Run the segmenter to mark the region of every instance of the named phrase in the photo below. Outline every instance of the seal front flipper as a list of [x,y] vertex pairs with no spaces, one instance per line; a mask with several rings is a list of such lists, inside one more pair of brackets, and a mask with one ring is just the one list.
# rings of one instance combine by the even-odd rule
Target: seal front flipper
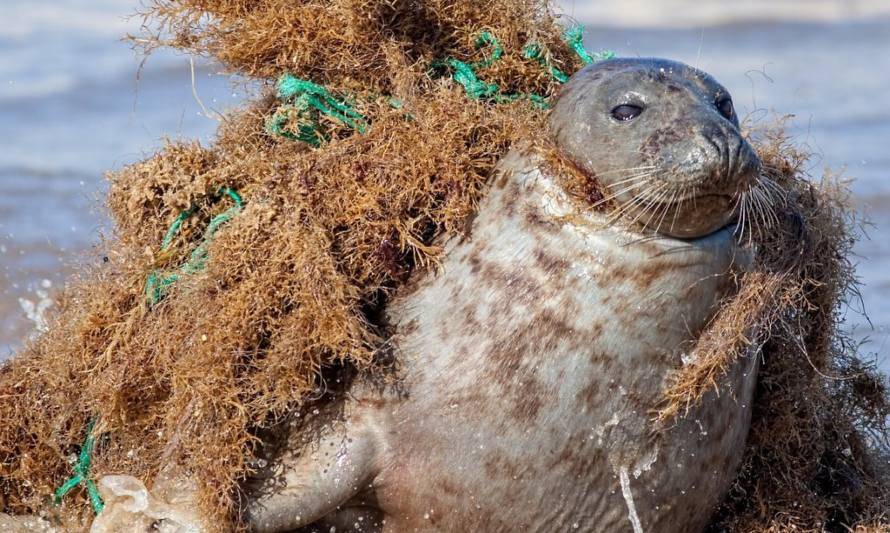
[[315,424],[314,441],[301,445],[284,445],[283,451],[249,481],[247,489],[250,499],[245,512],[245,521],[251,531],[267,533],[289,531],[315,523],[324,518],[335,514],[366,487],[375,474],[379,447],[374,424],[360,413],[360,409],[353,405],[347,417]]

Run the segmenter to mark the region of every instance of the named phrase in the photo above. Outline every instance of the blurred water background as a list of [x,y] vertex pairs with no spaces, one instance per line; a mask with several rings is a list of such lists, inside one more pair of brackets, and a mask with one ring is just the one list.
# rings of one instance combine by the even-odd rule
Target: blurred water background
[[[51,296],[92,245],[109,232],[108,220],[102,211],[103,173],[144,157],[160,146],[164,137],[211,140],[218,123],[204,115],[194,91],[206,107],[222,110],[238,104],[245,92],[207,63],[197,64],[193,85],[190,59],[166,51],[153,54],[140,71],[140,59],[120,37],[139,30],[141,18],[129,16],[138,6],[123,0],[2,0],[0,7],[0,359],[9,356],[39,322],[41,308],[51,304]],[[693,64],[711,73],[732,91],[740,115],[766,121],[774,113],[795,115],[790,127],[796,141],[815,152],[809,171],[817,179],[826,165],[853,177],[857,202],[874,224],[857,247],[859,272],[863,282],[862,301],[854,300],[846,314],[846,325],[864,345],[865,356],[874,357],[890,372],[890,239],[882,232],[890,232],[890,110],[890,2],[867,0],[754,0],[749,2],[672,0],[561,1],[564,13],[588,26],[587,46],[594,49],[611,49],[624,56],[664,56]]]

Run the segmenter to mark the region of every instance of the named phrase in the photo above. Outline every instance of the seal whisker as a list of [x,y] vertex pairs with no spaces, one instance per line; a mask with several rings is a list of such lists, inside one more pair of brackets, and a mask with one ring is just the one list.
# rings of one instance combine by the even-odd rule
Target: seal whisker
[[615,223],[632,209],[635,207],[639,207],[646,201],[646,197],[642,195],[638,195],[631,200],[622,204],[612,212],[606,222],[607,225],[611,225]]
[[694,203],[695,197],[694,187],[695,186],[691,187],[687,185],[683,187],[680,201],[674,210],[674,216],[671,223],[670,231],[673,231],[677,221],[680,212],[680,208],[684,202],[688,201],[690,197],[686,195],[689,189],[693,189],[692,195],[691,197]]
[[605,197],[591,206],[594,208],[598,207],[603,204],[615,199],[619,196],[626,193],[631,191],[636,188],[646,185],[650,180],[649,178],[638,183],[636,183],[623,187],[620,191],[615,191]]
[[669,194],[670,190],[669,183],[663,183],[659,190],[662,191],[656,195],[653,193],[651,199],[636,216],[630,223],[630,225],[636,224],[644,215],[648,213],[653,206],[656,205],[659,200]]
[[670,206],[677,193],[676,189],[671,189],[659,198],[659,202],[653,212],[653,220],[658,217],[658,222],[655,227],[655,232],[659,231]]
[[608,187],[610,191],[620,186],[624,188],[614,194],[623,194],[623,193],[633,189],[637,185],[643,184],[651,179],[656,173],[655,171],[651,171],[635,176],[631,177],[609,185]]
[[759,202],[765,218],[766,218],[766,228],[769,228],[778,223],[778,219],[775,213],[775,210],[772,204],[772,197],[768,190],[759,185],[754,187],[753,192],[759,199]]
[[610,225],[618,221],[623,216],[629,213],[630,210],[636,207],[642,207],[644,202],[645,202],[654,194],[662,190],[668,186],[666,183],[660,183],[650,189],[642,191],[639,195],[635,196],[632,200],[621,205],[612,213],[607,223]]
[[787,192],[780,186],[768,177],[762,175],[757,178],[757,185],[761,187],[763,195],[766,197],[770,215],[776,225],[780,222],[776,213],[776,202],[786,206],[788,199]]
[[757,183],[762,185],[773,194],[779,197],[783,203],[788,201],[788,194],[786,190],[772,179],[764,174],[760,174],[757,178]]
[[744,239],[746,223],[746,217],[747,191],[743,191],[739,193],[734,210],[738,211],[739,215],[735,233],[738,235],[740,245]]
[[[688,187],[685,185],[679,189],[674,189],[673,193],[669,199],[663,203],[663,210],[656,228],[656,232],[659,231],[667,216],[670,211],[671,206],[675,206],[675,214],[679,209],[679,205],[681,205],[683,201],[683,195]],[[671,229],[672,231],[676,220],[676,215],[671,223]],[[677,198],[681,198],[678,202]]]
[[746,217],[745,217],[747,229],[747,239],[749,245],[753,243],[754,237],[754,220],[752,216],[752,196],[749,190],[747,191],[743,200],[743,206]]
[[655,165],[642,165],[644,166],[629,167],[621,169],[616,169],[604,172],[597,173],[597,176],[605,176],[615,174],[619,174],[625,172],[632,172],[652,170],[658,167]]
[[766,220],[765,228],[770,228],[779,223],[773,204],[774,195],[763,184],[758,182],[752,190],[752,192],[757,198]]
[[611,184],[612,187],[641,179],[647,177],[651,176],[657,172],[657,169],[652,171],[644,172],[616,182]]
[[762,231],[768,227],[768,226],[764,212],[763,201],[758,188],[756,185],[749,189],[749,197],[751,201],[752,215],[753,213],[752,221],[757,221],[758,225],[757,229]]

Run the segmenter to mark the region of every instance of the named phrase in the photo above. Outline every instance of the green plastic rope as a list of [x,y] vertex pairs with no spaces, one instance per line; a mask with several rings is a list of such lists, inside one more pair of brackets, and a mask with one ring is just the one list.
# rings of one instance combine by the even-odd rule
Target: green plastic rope
[[[278,81],[278,97],[285,102],[269,119],[266,126],[268,133],[309,144],[317,148],[329,140],[322,131],[318,116],[325,115],[335,119],[350,128],[363,134],[368,130],[367,119],[350,105],[332,94],[322,86],[286,73]],[[477,71],[493,66],[502,59],[505,53],[503,47],[493,33],[483,30],[475,41],[476,49],[491,48],[483,59],[472,64],[453,58],[433,62],[433,69],[450,70],[453,80],[463,87],[468,97],[475,100],[488,100],[498,103],[507,103],[525,99],[543,110],[552,107],[545,96],[534,94],[512,93],[502,93],[498,85],[487,83],[479,78]],[[587,64],[613,58],[615,53],[606,51],[592,55],[583,47],[583,28],[579,26],[568,29],[564,35],[565,42]],[[559,83],[566,83],[570,76],[550,63],[541,46],[533,43],[524,48],[523,57],[539,61]],[[299,118],[297,131],[288,131],[286,127],[294,114]],[[403,105],[399,100],[390,99],[390,105],[397,110]],[[165,286],[166,282],[162,279],[159,286]],[[175,235],[175,227],[170,230]],[[169,283],[176,282],[172,277]],[[185,218],[191,215],[186,213]]]
[[[181,267],[179,272],[164,275],[156,271],[149,274],[144,291],[151,306],[157,305],[166,295],[168,289],[178,281],[182,275],[190,275],[202,271],[206,266],[209,255],[209,248],[216,233],[220,227],[240,213],[243,207],[243,200],[237,192],[229,188],[224,188],[217,194],[220,196],[225,195],[232,199],[235,205],[212,219],[205,231],[203,241],[190,255],[189,260]],[[198,208],[193,206],[179,215],[168,230],[162,242],[161,252],[166,251],[171,245],[173,240],[186,220],[195,214]]]
[[[584,47],[583,42],[583,28],[579,26],[570,29],[565,32],[564,37],[566,43],[581,59],[585,64],[589,64],[605,60],[614,58],[615,54],[610,51],[605,51],[591,55]],[[551,64],[542,47],[534,42],[524,47],[523,56],[528,59],[535,60],[544,67],[547,68],[552,77],[560,83],[565,83],[569,81],[570,75]]]
[[75,474],[62,485],[55,493],[55,501],[56,505],[60,505],[64,496],[79,485],[85,484],[91,505],[96,515],[100,514],[104,507],[104,504],[102,500],[97,487],[90,477],[91,457],[95,442],[95,438],[93,434],[93,429],[97,419],[93,419],[87,426],[87,435],[81,448],[77,462],[72,466]]
[[469,98],[478,100],[493,97],[499,93],[499,87],[494,84],[489,84],[479,80],[474,67],[464,62],[454,59],[448,59],[443,63],[452,69],[452,78],[464,88]]
[[433,63],[433,69],[450,69],[452,78],[463,87],[468,97],[477,100],[490,100],[496,103],[507,103],[525,99],[530,101],[537,107],[547,110],[550,106],[545,97],[537,94],[511,93],[501,93],[499,85],[487,83],[479,79],[476,71],[492,66],[502,59],[504,52],[503,48],[497,39],[492,33],[485,31],[480,34],[476,42],[477,49],[489,45],[493,50],[486,58],[481,61],[471,64],[452,58],[447,59]]
[[[318,147],[328,140],[323,133],[318,119],[319,115],[325,115],[335,119],[351,129],[363,134],[368,130],[365,117],[348,104],[335,97],[324,87],[286,73],[278,81],[278,97],[284,101],[292,100],[291,104],[283,106],[267,121],[267,131],[272,134],[299,141]],[[293,112],[301,119],[298,133],[284,130]]]
[[489,67],[501,60],[503,56],[504,52],[503,48],[492,32],[484,31],[478,37],[476,41],[476,48],[478,49],[487,46],[491,46],[492,50],[491,54],[483,60],[479,62],[475,65],[475,68],[482,69]]
[[615,54],[611,51],[604,51],[591,55],[585,48],[583,42],[583,28],[580,26],[576,26],[567,30],[564,34],[564,39],[566,43],[579,57],[585,64],[591,64],[597,62],[614,58]]
[[535,60],[548,69],[552,77],[561,83],[566,83],[570,78],[570,76],[551,64],[545,55],[541,46],[537,44],[533,43],[526,46],[523,51],[523,56],[527,59]]

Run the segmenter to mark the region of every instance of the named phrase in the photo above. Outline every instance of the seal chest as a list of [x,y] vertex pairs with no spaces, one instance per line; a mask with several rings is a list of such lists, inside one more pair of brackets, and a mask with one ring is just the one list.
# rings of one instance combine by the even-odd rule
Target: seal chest
[[[476,219],[471,239],[450,249],[441,276],[433,277],[392,306],[392,318],[407,331],[397,342],[406,364],[411,398],[393,407],[392,461],[400,461],[396,481],[384,470],[377,483],[389,489],[380,504],[393,506],[386,515],[409,516],[424,505],[440,515],[441,530],[553,530],[556,524],[583,524],[586,530],[618,531],[644,525],[646,531],[677,531],[676,523],[686,523],[690,532],[702,527],[734,475],[747,432],[754,372],[748,367],[731,381],[736,394],[711,399],[672,429],[654,436],[651,419],[670,372],[680,366],[691,342],[712,316],[720,299],[730,290],[732,269],[747,260],[728,229],[695,241],[647,240],[619,229],[605,228],[597,215],[586,215],[572,223],[564,221],[572,208],[570,199],[528,159],[515,154],[504,162],[505,180],[497,182]],[[404,527],[423,527],[421,521]]]

